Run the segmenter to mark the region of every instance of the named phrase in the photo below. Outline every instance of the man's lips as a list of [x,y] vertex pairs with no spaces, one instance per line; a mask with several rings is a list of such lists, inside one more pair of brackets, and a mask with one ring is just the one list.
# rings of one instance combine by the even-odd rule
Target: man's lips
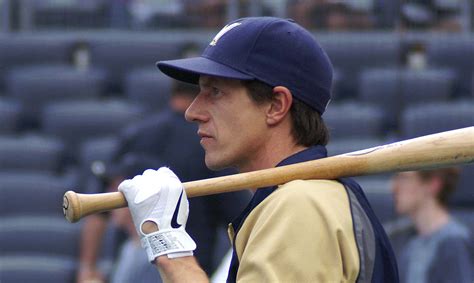
[[212,138],[212,137],[211,135],[207,133],[202,131],[198,131],[198,135],[202,138]]
[[213,138],[210,134],[207,133],[202,131],[198,131],[198,135],[199,135],[201,139],[200,141],[201,145],[205,145],[203,144],[205,143]]

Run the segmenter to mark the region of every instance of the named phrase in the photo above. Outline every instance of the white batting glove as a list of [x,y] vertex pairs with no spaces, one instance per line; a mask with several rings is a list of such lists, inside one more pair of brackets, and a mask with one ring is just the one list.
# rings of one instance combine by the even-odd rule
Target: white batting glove
[[[166,254],[169,258],[173,258],[193,255],[196,245],[192,238],[185,232],[185,227],[188,216],[189,208],[188,200],[182,184],[176,175],[169,168],[163,167],[158,170],[147,170],[141,175],[137,175],[133,179],[124,181],[119,185],[118,190],[122,192],[127,200],[136,229],[141,238],[141,242],[147,253],[150,262],[152,262],[159,256]],[[156,223],[159,230],[149,234],[145,234],[142,230],[142,226],[145,221],[150,221]]]

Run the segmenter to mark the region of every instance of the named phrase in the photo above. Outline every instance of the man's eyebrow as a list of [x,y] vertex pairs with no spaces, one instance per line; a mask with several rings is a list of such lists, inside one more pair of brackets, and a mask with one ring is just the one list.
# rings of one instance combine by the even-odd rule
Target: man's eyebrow
[[206,87],[210,86],[211,84],[215,82],[215,79],[213,78],[208,77],[204,78],[200,78],[199,81],[199,86]]

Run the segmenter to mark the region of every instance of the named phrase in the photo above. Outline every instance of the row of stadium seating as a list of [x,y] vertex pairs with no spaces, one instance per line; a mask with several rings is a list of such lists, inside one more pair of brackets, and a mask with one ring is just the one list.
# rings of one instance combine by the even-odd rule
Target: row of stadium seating
[[[206,45],[215,32],[182,32],[179,38],[175,37],[173,32],[140,33],[118,32],[74,33],[18,34],[0,34],[0,92],[4,87],[4,80],[7,72],[20,65],[53,64],[72,64],[75,52],[79,49],[84,48],[90,50],[90,65],[105,71],[109,90],[122,90],[125,74],[136,68],[146,67],[152,68],[155,61],[179,57],[185,49],[194,44],[199,50]],[[474,67],[474,37],[470,34],[446,35],[423,33],[317,33],[315,36],[327,52],[334,65],[344,79],[344,90],[349,92],[354,91],[359,72],[366,68],[384,68],[404,66],[407,54],[416,46],[426,52],[427,67],[452,69],[455,74],[457,95],[466,95]]]
[[[173,82],[155,69],[136,69],[125,75],[124,93],[120,95],[106,95],[105,73],[99,69],[77,70],[72,66],[55,66],[35,66],[18,68],[10,72],[5,80],[5,95],[0,97],[0,116],[11,119],[12,123],[6,123],[0,128],[0,132],[19,129],[37,126],[49,118],[43,116],[57,108],[57,104],[69,104],[65,102],[81,102],[86,105],[82,109],[100,108],[100,104],[111,105],[108,100],[115,100],[134,105],[128,111],[144,112],[159,111],[165,107]],[[339,99],[337,93],[329,110],[337,115],[326,114],[328,121],[347,120],[348,116],[337,117],[338,110],[342,107],[353,112],[361,111],[358,117],[367,120],[372,127],[365,127],[358,135],[386,134],[392,131],[407,133],[406,125],[416,125],[410,122],[410,113],[421,108],[421,113],[436,114],[436,106],[427,107],[426,103],[437,105],[447,104],[440,110],[452,119],[461,119],[463,124],[472,124],[471,113],[468,106],[472,101],[474,96],[458,97],[453,96],[454,74],[451,70],[424,70],[420,71],[387,69],[367,69],[360,72],[359,90],[360,96],[349,99]],[[448,111],[457,105],[462,109],[450,115]],[[344,127],[339,132],[351,135]],[[355,124],[360,120],[351,118]],[[336,79],[335,88],[340,83]],[[416,132],[407,134],[413,136]],[[115,102],[116,107],[121,103]]]
[[[11,134],[26,132],[31,129],[21,130],[20,121],[28,117],[36,116],[35,123],[39,126],[34,129],[53,136],[59,137],[65,142],[69,149],[74,149],[76,144],[94,136],[115,134],[126,124],[142,118],[153,111],[148,111],[139,104],[133,104],[128,100],[111,98],[77,101],[50,102],[43,107],[31,105],[31,111],[15,102],[0,98],[0,117],[4,123],[0,127],[0,134]],[[472,99],[445,101],[406,106],[399,115],[387,115],[387,110],[372,104],[356,102],[332,103],[323,117],[331,129],[333,139],[357,137],[382,137],[387,136],[386,122],[392,118],[397,126],[399,137],[410,138],[439,131],[470,126],[474,124],[474,103]]]

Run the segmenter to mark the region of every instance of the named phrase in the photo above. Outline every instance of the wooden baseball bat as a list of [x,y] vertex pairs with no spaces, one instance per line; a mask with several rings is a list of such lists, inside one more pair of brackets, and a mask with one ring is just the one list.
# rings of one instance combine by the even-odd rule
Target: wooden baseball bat
[[[342,177],[356,176],[390,172],[418,170],[450,166],[450,165],[465,164],[474,162],[474,127],[460,129],[434,134],[335,156],[322,159],[285,166],[226,176],[183,183],[188,197],[194,197],[276,185],[299,179],[336,179]],[[98,194],[78,194],[69,190],[64,196],[63,211],[67,220],[75,222],[87,215],[127,206],[127,202],[121,192],[117,192]]]

